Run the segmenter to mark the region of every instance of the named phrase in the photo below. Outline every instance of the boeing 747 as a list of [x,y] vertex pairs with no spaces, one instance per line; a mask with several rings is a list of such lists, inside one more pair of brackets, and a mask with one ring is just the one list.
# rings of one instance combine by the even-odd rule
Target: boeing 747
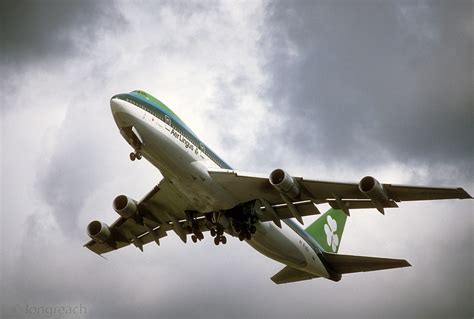
[[[348,183],[314,180],[294,176],[279,168],[271,172],[269,176],[241,172],[233,169],[198,138],[184,122],[167,106],[146,92],[134,91],[113,96],[110,101],[113,117],[123,137],[133,149],[129,156],[132,161],[146,159],[161,172],[163,179],[139,201],[120,194],[113,201],[113,208],[120,216],[110,226],[98,220],[93,221],[86,227],[91,240],[84,246],[100,255],[132,244],[143,251],[143,246],[153,241],[159,246],[162,238],[172,231],[185,243],[190,239],[194,242],[202,241],[205,233],[209,232],[216,245],[227,243],[227,236],[234,236],[247,243],[261,253],[286,266],[270,279],[279,284],[321,277],[339,282],[343,274],[411,266],[406,260],[337,254],[346,221],[352,210],[373,208],[384,214],[386,208],[398,207],[398,203],[404,201],[472,198],[464,189],[394,185],[382,183],[372,176],[363,177],[358,183]],[[326,203],[332,207],[304,230],[301,226],[304,216],[320,214],[318,205]]]

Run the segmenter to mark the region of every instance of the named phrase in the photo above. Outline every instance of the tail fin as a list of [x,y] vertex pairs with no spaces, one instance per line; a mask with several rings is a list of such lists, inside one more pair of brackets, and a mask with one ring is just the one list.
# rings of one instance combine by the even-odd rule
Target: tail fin
[[347,217],[342,210],[337,210],[331,208],[324,214],[309,226],[305,231],[314,238],[317,239],[316,240],[326,252],[330,252],[337,253],[340,245],[341,240]]

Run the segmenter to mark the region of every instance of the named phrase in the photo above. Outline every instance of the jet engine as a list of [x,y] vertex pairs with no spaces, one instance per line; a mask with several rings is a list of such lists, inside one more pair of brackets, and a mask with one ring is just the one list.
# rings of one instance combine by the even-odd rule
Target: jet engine
[[125,195],[119,195],[114,199],[113,203],[113,207],[114,209],[118,214],[124,218],[129,218],[136,214],[138,209],[137,208],[137,202],[133,199],[130,198]]
[[276,169],[270,173],[269,180],[270,184],[281,193],[285,194],[287,196],[291,199],[297,199],[300,193],[300,189],[297,181],[290,175],[285,171],[281,169]]
[[94,240],[101,243],[108,242],[112,237],[112,235],[110,229],[107,224],[104,223],[96,220],[91,222],[90,222],[88,226],[87,227],[87,232],[89,236],[90,237]]
[[388,202],[389,200],[388,196],[383,188],[382,184],[380,184],[378,180],[371,176],[367,176],[363,178],[362,178],[360,182],[359,183],[359,190],[368,198],[374,201],[382,203]]

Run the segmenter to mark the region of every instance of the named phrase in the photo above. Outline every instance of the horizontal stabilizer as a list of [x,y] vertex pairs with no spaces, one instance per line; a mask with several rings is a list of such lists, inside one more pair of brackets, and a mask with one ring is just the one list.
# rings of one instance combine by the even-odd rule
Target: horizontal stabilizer
[[385,258],[371,257],[360,256],[344,255],[335,254],[329,253],[325,253],[324,256],[326,260],[328,265],[331,269],[337,273],[342,274],[360,272],[374,271],[388,269],[406,267],[411,266],[406,260]]
[[281,284],[299,281],[307,280],[315,278],[318,278],[318,276],[313,275],[309,273],[287,266],[286,266],[271,278],[271,280],[277,284]]

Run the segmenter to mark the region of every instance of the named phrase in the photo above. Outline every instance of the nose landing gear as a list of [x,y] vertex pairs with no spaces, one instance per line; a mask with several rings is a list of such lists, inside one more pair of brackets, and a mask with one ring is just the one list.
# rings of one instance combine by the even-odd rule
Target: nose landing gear
[[136,152],[131,152],[129,155],[131,161],[135,161],[135,159],[140,160],[142,157],[141,153],[138,151],[134,151]]

